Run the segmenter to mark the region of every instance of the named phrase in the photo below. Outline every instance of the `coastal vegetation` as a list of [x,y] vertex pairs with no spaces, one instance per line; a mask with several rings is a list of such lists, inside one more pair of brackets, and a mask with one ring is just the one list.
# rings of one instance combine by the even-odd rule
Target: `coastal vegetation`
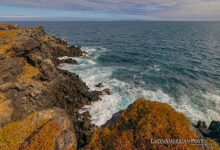
[[[163,149],[179,150],[183,149],[192,150],[202,149],[211,150],[216,150],[220,148],[214,140],[208,139],[197,130],[183,114],[174,110],[171,106],[167,104],[143,99],[139,99],[131,105],[125,110],[119,113],[118,117],[114,121],[110,121],[102,128],[96,126],[91,123],[89,112],[78,113],[84,106],[96,101],[100,100],[100,95],[105,94],[111,94],[110,90],[104,91],[91,91],[77,74],[58,69],[57,66],[61,63],[68,63],[77,64],[77,61],[71,60],[59,60],[58,58],[63,56],[78,57],[85,56],[86,52],[75,46],[68,46],[67,41],[63,38],[57,38],[54,36],[46,34],[43,27],[32,27],[20,29],[18,25],[0,23],[0,150],[74,150],[78,149],[99,150],[139,150],[150,149],[154,150]],[[161,139],[201,139],[205,139],[204,145],[180,144],[151,144],[152,140]],[[214,122],[210,131],[217,132],[218,128],[218,122]],[[104,87],[101,83],[96,87]]]
[[[87,149],[102,150],[102,149],[115,150],[132,150],[139,149],[144,150],[150,149],[155,150],[159,149],[164,150],[178,149],[179,150],[183,149],[196,150],[201,150],[206,148],[202,145],[184,144],[152,144],[153,140],[160,139],[198,139],[199,137],[194,131],[193,133],[193,128],[188,119],[181,113],[177,112],[170,106],[168,104],[141,99],[139,99],[131,105],[125,110],[121,114],[114,123],[109,125],[103,129],[101,128],[97,129],[91,137],[91,139]],[[209,145],[209,149],[216,148],[217,150],[216,143],[212,141],[215,146]]]

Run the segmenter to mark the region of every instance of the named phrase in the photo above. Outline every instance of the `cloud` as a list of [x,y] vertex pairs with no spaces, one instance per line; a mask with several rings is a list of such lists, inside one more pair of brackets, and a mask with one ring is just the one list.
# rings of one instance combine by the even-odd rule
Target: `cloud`
[[214,20],[220,20],[220,0],[36,0],[0,0],[0,4],[11,4],[17,6],[21,6],[37,8],[44,8],[49,9],[71,11],[90,11],[94,13],[99,14],[97,12],[101,13],[118,14],[124,14],[136,16],[139,18],[147,19],[152,18],[152,20],[193,20],[197,20],[201,19],[202,20],[211,18]]
[[155,12],[153,16],[158,17],[166,19],[169,17],[172,20],[220,20],[220,1],[218,0],[195,0],[190,2],[183,4],[185,5],[178,5],[178,6],[168,10],[164,10],[159,12]]
[[25,6],[37,7],[46,8],[65,9],[72,9],[72,10],[85,8],[90,9],[111,9],[115,10],[124,9],[132,9],[136,7],[147,6],[151,6],[156,5],[160,7],[167,7],[175,5],[182,2],[182,0],[61,0],[35,0],[0,0],[0,2],[10,3],[13,4]]

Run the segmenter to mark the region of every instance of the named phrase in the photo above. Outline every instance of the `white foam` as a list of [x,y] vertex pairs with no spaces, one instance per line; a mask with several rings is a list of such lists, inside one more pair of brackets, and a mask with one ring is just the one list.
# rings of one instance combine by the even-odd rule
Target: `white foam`
[[[102,100],[95,102],[88,106],[84,106],[84,108],[81,113],[87,110],[90,112],[92,123],[100,126],[104,124],[108,120],[112,117],[112,115],[120,110],[127,108],[128,105],[132,103],[138,98],[142,97],[148,99],[163,102],[169,104],[173,107],[178,111],[182,112],[194,122],[194,123],[199,120],[205,120],[208,124],[212,120],[220,120],[220,103],[220,96],[216,94],[210,93],[203,94],[202,97],[204,97],[204,105],[207,105],[206,110],[199,108],[199,106],[191,101],[191,98],[185,95],[176,101],[171,97],[160,89],[154,91],[140,87],[136,87],[131,83],[124,82],[110,77],[116,68],[112,68],[101,66],[103,65],[98,64],[96,60],[101,53],[107,51],[105,48],[97,47],[84,47],[83,50],[89,52],[90,58],[73,58],[78,61],[79,65],[74,65],[64,64],[58,67],[77,73],[80,77],[88,86],[92,90],[102,90],[108,87],[111,91],[111,95],[106,95],[102,97]],[[160,65],[154,65],[145,71],[160,71]],[[140,76],[134,76],[134,81],[139,80],[144,86],[144,81],[141,80],[142,73]],[[104,84],[104,88],[98,88],[95,85],[101,82]],[[218,106],[211,105],[213,102]]]

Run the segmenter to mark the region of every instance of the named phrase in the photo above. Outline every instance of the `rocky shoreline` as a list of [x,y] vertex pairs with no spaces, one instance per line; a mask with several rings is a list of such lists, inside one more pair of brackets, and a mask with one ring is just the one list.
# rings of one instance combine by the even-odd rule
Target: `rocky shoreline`
[[[134,113],[140,109],[138,105],[132,105],[126,110],[122,111],[116,115],[101,129],[91,124],[89,112],[79,113],[79,111],[84,105],[88,105],[96,101],[100,100],[100,95],[105,94],[112,94],[108,88],[103,91],[90,91],[86,84],[81,80],[77,74],[72,73],[56,68],[61,63],[69,63],[77,65],[77,61],[70,59],[58,59],[65,56],[72,57],[85,57],[87,53],[81,50],[81,47],[72,46],[68,46],[66,39],[62,38],[56,38],[55,36],[46,34],[43,26],[37,27],[19,28],[18,25],[4,23],[0,23],[0,149],[20,149],[58,149],[56,150],[84,149],[141,149],[137,147],[144,141],[133,141],[133,145],[129,147],[118,147],[117,144],[122,145],[124,143],[114,143],[109,136],[125,138],[123,134],[129,136],[126,131],[130,131],[140,121],[137,121],[130,126],[125,121],[133,118],[126,113],[131,107]],[[220,127],[219,122],[213,122],[209,128],[201,121],[194,127],[186,122],[184,125],[188,124],[186,128],[188,133],[191,134],[188,128],[193,128],[192,137],[202,138],[207,137],[211,138],[219,142],[220,138]],[[217,144],[213,141],[207,140],[206,143],[212,143],[207,147],[202,147],[202,149],[215,149]],[[174,119],[170,124],[176,123],[176,131],[182,116],[184,120],[188,120],[181,115],[179,120]],[[176,132],[171,134],[170,138],[181,137],[182,134]],[[119,129],[125,129],[119,136],[115,132]],[[164,106],[161,104],[145,102],[150,105]],[[103,87],[102,83],[98,83],[95,87]],[[148,116],[147,112],[143,118],[145,120]],[[169,123],[166,130],[171,130]],[[98,141],[103,143],[94,146]],[[140,107],[146,103],[141,101]],[[135,133],[134,138],[141,133]],[[169,118],[166,121],[168,122],[173,119]],[[125,144],[132,144],[127,141]],[[167,111],[171,108],[167,106]],[[108,130],[108,135],[104,130]],[[126,120],[121,122],[122,118]],[[152,125],[155,123],[152,119]],[[124,118],[124,114],[128,115]]]

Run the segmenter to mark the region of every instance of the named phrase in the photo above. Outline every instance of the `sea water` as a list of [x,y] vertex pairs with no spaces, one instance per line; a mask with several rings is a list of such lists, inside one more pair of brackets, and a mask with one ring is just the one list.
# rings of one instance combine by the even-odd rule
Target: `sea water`
[[[93,103],[89,106],[83,108],[90,111],[92,122],[97,125],[101,125],[111,118],[114,113],[126,108],[138,98],[142,97],[151,100],[163,102],[169,104],[178,111],[183,113],[194,123],[199,120],[203,120],[209,123],[213,120],[220,120],[220,22],[18,22],[22,27],[39,25],[43,25],[48,33],[61,37],[66,37],[69,44],[81,45],[83,50],[89,52],[89,58],[73,58],[78,61],[79,65],[61,64],[61,68],[78,74],[91,90],[102,90],[108,87],[111,91],[111,95],[102,96],[101,100]],[[104,87],[100,89],[94,86],[99,83],[103,83]]]

